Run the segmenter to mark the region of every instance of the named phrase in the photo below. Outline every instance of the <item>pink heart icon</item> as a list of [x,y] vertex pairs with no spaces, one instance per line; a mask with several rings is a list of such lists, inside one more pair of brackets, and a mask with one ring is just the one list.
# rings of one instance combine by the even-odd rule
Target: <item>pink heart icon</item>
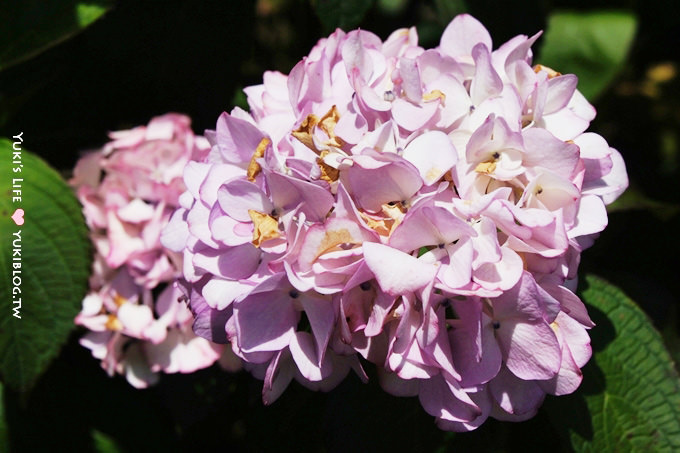
[[18,208],[11,217],[14,221],[17,226],[20,226],[24,224],[24,210],[20,208]]

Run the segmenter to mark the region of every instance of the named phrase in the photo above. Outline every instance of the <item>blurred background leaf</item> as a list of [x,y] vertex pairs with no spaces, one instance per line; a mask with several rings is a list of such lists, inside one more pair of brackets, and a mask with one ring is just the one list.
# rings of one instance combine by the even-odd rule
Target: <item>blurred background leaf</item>
[[547,26],[539,56],[535,61],[564,74],[569,73],[576,74],[579,79],[578,88],[591,102],[597,98],[623,68],[633,40],[637,24],[636,17],[631,12],[607,11],[599,12],[555,12],[549,16]]
[[331,34],[337,27],[345,31],[349,31],[357,27],[362,21],[367,13],[373,5],[373,0],[314,0],[315,10],[323,26],[324,34]]
[[387,14],[394,15],[398,14],[404,10],[408,5],[408,0],[378,0],[377,3],[379,9],[383,12]]
[[[11,160],[13,143],[6,139],[0,139],[0,174],[5,175],[0,181],[0,194],[11,194],[12,178],[21,178],[21,201],[13,204],[11,196],[0,196],[0,267],[2,274],[0,285],[0,309],[3,314],[0,318],[0,378],[5,385],[19,392],[28,392],[39,376],[57,355],[75,326],[73,320],[79,310],[86,291],[90,272],[91,250],[88,231],[81,213],[81,207],[72,190],[53,169],[43,161],[26,150],[21,151],[22,172],[18,173],[11,171],[15,166]],[[13,241],[18,230],[21,238],[20,264],[21,294],[13,297]],[[16,208],[22,208],[25,213],[23,226],[17,226],[11,218]],[[19,318],[15,317],[13,300],[21,297]]]
[[660,219],[668,219],[680,212],[680,205],[653,200],[646,196],[637,187],[629,187],[616,201],[607,207],[607,211],[611,213],[619,211],[631,210],[646,210],[652,213]]
[[107,12],[114,5],[114,0],[9,0],[0,3],[0,71],[28,59],[49,48],[67,39],[87,27]]
[[98,453],[123,453],[124,450],[117,443],[112,437],[98,430],[92,430],[92,435],[94,446],[94,451]]

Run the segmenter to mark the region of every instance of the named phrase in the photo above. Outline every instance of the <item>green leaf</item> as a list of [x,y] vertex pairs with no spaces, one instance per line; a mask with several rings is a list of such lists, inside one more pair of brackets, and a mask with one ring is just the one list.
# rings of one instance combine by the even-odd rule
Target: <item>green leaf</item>
[[[17,154],[13,153],[13,142],[6,139],[0,139],[0,226],[0,374],[0,378],[4,384],[20,392],[27,392],[59,351],[74,326],[74,320],[87,289],[91,254],[87,228],[82,217],[81,208],[72,191],[56,172],[38,157],[24,150]],[[24,210],[24,223],[18,226],[12,218],[18,208]],[[22,149],[21,143],[16,140],[17,148]]]
[[242,86],[240,86],[235,89],[234,95],[230,104],[235,107],[239,107],[247,111],[250,109],[247,98],[244,91]]
[[0,3],[0,71],[28,59],[74,35],[91,24],[102,16],[113,6],[114,0],[56,0],[52,1],[36,0],[16,0]]
[[634,38],[637,22],[635,17],[632,13],[613,11],[604,11],[600,12],[558,12],[549,16],[540,56],[536,61],[564,74],[573,73],[579,77],[578,89],[591,101],[597,98],[623,68],[625,60]]
[[584,398],[588,410],[581,410],[587,415],[578,414],[577,404],[570,411],[557,403],[551,405],[556,424],[569,427],[569,436],[573,447],[577,452],[630,451],[680,451],[680,380],[661,338],[646,315],[620,290],[600,278],[587,275],[582,296],[593,319],[598,324],[590,332],[595,355],[584,369],[584,380],[581,389],[571,398]]
[[456,15],[468,12],[468,9],[465,0],[435,0],[434,4],[437,14],[437,18],[442,21],[445,26],[453,19]]
[[315,7],[316,12],[323,26],[325,35],[332,32],[338,27],[346,31],[356,28],[361,22],[366,14],[373,5],[373,0],[317,0]]
[[92,436],[94,445],[94,450],[98,453],[120,453],[124,451],[112,437],[98,430],[94,429],[92,432]]
[[403,12],[408,5],[408,0],[378,0],[378,7],[381,12],[391,15],[395,15]]

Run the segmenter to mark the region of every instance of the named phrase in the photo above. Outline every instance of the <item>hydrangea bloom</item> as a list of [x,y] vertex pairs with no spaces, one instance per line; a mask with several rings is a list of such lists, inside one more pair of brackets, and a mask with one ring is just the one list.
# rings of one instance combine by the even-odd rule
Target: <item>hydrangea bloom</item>
[[[182,178],[183,167],[191,158],[202,159],[210,147],[204,137],[195,136],[191,130],[189,118],[175,113],[153,118],[147,126],[111,133],[111,141],[100,150],[86,155],[77,164],[72,182],[77,191],[96,251],[89,293],[84,300],[82,309],[75,322],[89,329],[80,341],[102,364],[109,374],[122,373],[133,386],[143,388],[158,381],[158,372],[187,373],[209,366],[221,357],[224,347],[197,336],[192,332],[193,317],[185,303],[178,301],[183,295],[179,288],[171,283],[181,274],[181,256],[164,249],[160,243],[160,234],[178,204],[178,198],[185,188]],[[228,366],[236,366],[240,362],[227,349],[223,361]]]
[[572,289],[581,253],[607,224],[606,206],[627,187],[627,178],[622,158],[600,135],[585,131],[596,112],[576,89],[577,78],[531,62],[531,46],[540,36],[517,36],[494,50],[488,31],[470,15],[457,16],[446,29],[437,48],[421,49],[414,28],[396,31],[384,42],[368,31],[337,32],[319,42],[287,75],[267,71],[262,85],[245,88],[251,112],[236,108],[218,118],[216,130],[206,133],[213,147],[203,159],[192,159],[183,173],[187,189],[163,236],[164,245],[184,255],[184,272],[197,335],[228,343],[264,383],[263,400],[272,403],[293,378],[313,389],[331,389],[352,369],[364,380],[367,361],[377,366],[383,388],[396,395],[415,395],[444,430],[472,430],[489,417],[521,421],[534,415],[546,394],[565,395],[581,384],[581,369],[592,354],[587,330],[594,325]]

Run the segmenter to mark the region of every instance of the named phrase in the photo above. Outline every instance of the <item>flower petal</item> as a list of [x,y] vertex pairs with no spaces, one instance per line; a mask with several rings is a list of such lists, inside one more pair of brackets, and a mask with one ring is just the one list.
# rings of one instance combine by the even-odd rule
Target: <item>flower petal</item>
[[438,265],[426,263],[405,253],[385,245],[367,242],[363,244],[364,257],[366,263],[375,276],[382,290],[389,294],[397,296],[422,289],[434,279],[438,269]]

